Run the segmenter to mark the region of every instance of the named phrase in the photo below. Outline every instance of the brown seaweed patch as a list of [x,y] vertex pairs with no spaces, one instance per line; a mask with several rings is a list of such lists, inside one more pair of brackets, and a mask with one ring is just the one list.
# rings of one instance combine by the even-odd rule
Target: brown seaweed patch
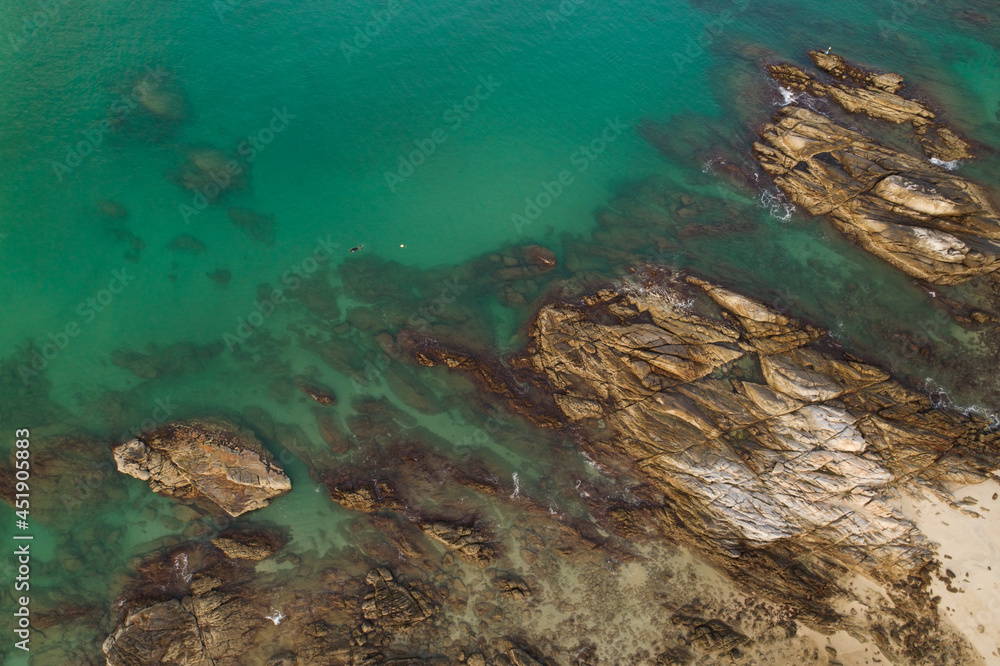
[[194,203],[197,207],[199,198],[203,198],[205,205],[218,201],[222,196],[231,191],[248,189],[249,165],[214,147],[196,147],[188,150],[184,161],[173,175],[172,180],[181,187],[195,193]]
[[275,242],[275,216],[271,214],[261,214],[248,209],[234,207],[227,209],[227,213],[233,224],[253,240],[268,246],[273,246]]
[[232,275],[229,270],[220,268],[205,274],[212,281],[219,285],[226,285],[232,280]]
[[171,240],[166,247],[172,252],[183,252],[196,255],[204,253],[207,249],[204,243],[194,236],[187,234],[182,234]]
[[224,346],[221,342],[199,345],[188,342],[181,342],[163,346],[151,343],[145,353],[129,349],[116,350],[112,355],[112,363],[129,371],[138,377],[148,379],[169,375],[199,372],[213,359],[222,353]]

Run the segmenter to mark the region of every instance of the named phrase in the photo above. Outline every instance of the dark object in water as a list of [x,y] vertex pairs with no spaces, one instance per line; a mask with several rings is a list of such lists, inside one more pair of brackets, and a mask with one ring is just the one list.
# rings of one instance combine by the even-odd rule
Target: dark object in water
[[294,378],[294,385],[305,393],[311,398],[322,405],[337,405],[337,398],[333,390],[329,388],[302,376],[298,376]]
[[213,271],[205,274],[209,277],[208,278],[220,285],[224,285],[229,283],[232,277],[231,272],[225,269],[217,269]]
[[363,244],[361,245],[350,248],[349,252],[352,253],[362,250],[365,246]]
[[273,246],[275,241],[275,216],[271,214],[262,214],[251,210],[235,207],[227,209],[228,215],[233,223],[253,240],[268,246]]

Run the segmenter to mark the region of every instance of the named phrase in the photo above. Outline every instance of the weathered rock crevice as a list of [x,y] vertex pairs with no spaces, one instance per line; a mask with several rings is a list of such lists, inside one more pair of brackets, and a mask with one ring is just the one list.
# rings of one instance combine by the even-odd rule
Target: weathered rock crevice
[[[509,364],[530,371],[539,393],[551,395],[562,415],[561,427],[573,432],[588,452],[631,463],[632,472],[665,496],[667,503],[659,512],[662,529],[718,556],[719,565],[737,578],[793,603],[818,622],[838,624],[838,614],[822,600],[848,594],[841,577],[859,574],[893,589],[906,581],[924,580],[936,564],[933,546],[893,505],[897,492],[984,480],[997,463],[996,436],[976,417],[933,408],[926,396],[905,387],[880,368],[845,354],[820,331],[713,283],[652,270],[635,285],[603,290],[578,302],[554,302],[542,308],[530,325],[528,347]],[[936,625],[936,612],[926,593],[915,592],[897,614],[902,625],[918,620]],[[760,377],[747,375],[741,366],[744,358],[760,368]],[[885,649],[905,651],[912,636]],[[515,409],[524,410],[524,401],[511,401]]]
[[268,505],[272,499],[291,490],[290,480],[254,435],[231,424],[219,421],[196,420],[187,422],[175,422],[144,433],[137,438],[119,445],[113,452],[119,471],[149,482],[152,491],[180,500],[191,502],[210,511],[221,511],[233,517]]

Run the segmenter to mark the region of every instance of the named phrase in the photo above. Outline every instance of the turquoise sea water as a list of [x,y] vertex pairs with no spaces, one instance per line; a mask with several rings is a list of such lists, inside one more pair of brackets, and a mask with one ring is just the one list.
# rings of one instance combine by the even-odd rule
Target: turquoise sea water
[[[758,57],[802,61],[808,49],[830,45],[854,60],[901,73],[945,109],[948,122],[984,144],[982,160],[959,168],[996,193],[1000,164],[1000,30],[992,2],[872,3],[845,0],[649,2],[533,1],[404,2],[67,0],[50,3],[8,0],[0,10],[0,284],[4,313],[0,331],[0,451],[11,447],[14,428],[31,428],[35,455],[55,454],[62,434],[88,438],[78,463],[93,480],[64,498],[35,498],[32,519],[39,607],[82,602],[106,612],[135,559],[182,535],[186,524],[175,505],[108,467],[110,443],[157,420],[216,414],[244,420],[251,406],[301,433],[300,453],[325,449],[304,396],[286,388],[293,375],[310,372],[340,393],[336,414],[345,431],[358,396],[385,396],[453,456],[486,456],[517,477],[527,493],[566,453],[538,454],[539,435],[513,436],[485,426],[485,417],[460,407],[463,388],[440,373],[398,368],[403,383],[428,389],[440,408],[421,414],[379,373],[359,383],[378,352],[371,329],[355,327],[335,364],[304,342],[314,333],[324,340],[352,307],[368,305],[343,292],[333,316],[309,319],[295,288],[243,345],[227,347],[262,299],[290,273],[315,271],[335,290],[345,278],[376,285],[395,280],[409,300],[396,306],[413,312],[434,295],[417,277],[438,285],[463,263],[509,244],[538,242],[565,258],[566,238],[589,243],[596,213],[635,182],[657,175],[678,191],[730,206],[752,231],[685,241],[665,259],[720,278],[833,329],[845,346],[874,357],[916,380],[954,392],[956,402],[993,410],[996,392],[960,388],[956,375],[899,354],[885,336],[893,331],[924,335],[949,359],[962,359],[976,350],[976,338],[948,321],[910,280],[847,244],[827,224],[768,205],[706,170],[706,156],[720,141],[744,150],[781,98],[756,67]],[[294,550],[325,552],[350,545],[346,513],[327,500],[304,464],[264,437],[288,467],[296,490],[250,518],[291,528]],[[247,185],[192,216],[193,193],[178,186],[176,175],[192,149],[209,147],[238,158]],[[510,349],[531,309],[502,309],[489,292],[458,297],[497,349]],[[171,120],[157,119],[141,106],[122,108],[122,97],[151,72],[162,79],[183,112]],[[646,119],[688,131],[690,150],[666,158],[636,132]],[[256,240],[228,219],[230,206],[274,215],[273,242]],[[568,170],[573,178],[531,224],[518,227],[512,216]],[[195,236],[205,249],[197,254],[168,247],[180,235]],[[5,504],[0,519],[5,544],[15,517]],[[150,355],[144,370],[121,360],[130,352]],[[232,276],[224,285],[206,275],[221,268]],[[6,664],[17,660],[5,638],[0,649]],[[70,148],[89,153],[64,169]],[[430,144],[414,160],[413,174],[399,163]],[[359,258],[382,260],[373,274]],[[332,256],[314,253],[318,243],[333,247]],[[602,269],[611,278],[618,268],[610,260]],[[247,137],[257,137],[250,162]],[[67,476],[72,465],[50,467]]]

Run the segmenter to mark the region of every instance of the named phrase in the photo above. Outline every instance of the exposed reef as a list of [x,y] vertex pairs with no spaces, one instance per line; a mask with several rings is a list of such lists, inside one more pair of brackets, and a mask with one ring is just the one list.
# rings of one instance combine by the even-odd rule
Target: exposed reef
[[958,660],[965,648],[940,625],[926,585],[936,565],[932,545],[893,505],[899,491],[983,481],[997,465],[996,436],[983,420],[933,407],[928,398],[897,383],[882,369],[845,354],[819,330],[715,284],[652,270],[636,286],[605,289],[573,301],[559,301],[543,307],[531,324],[528,348],[509,362],[519,382],[534,385],[533,393],[509,383],[480,356],[404,336],[408,350],[420,362],[476,372],[482,383],[540,424],[567,430],[595,459],[616,462],[649,483],[645,503],[608,512],[628,531],[652,524],[716,556],[717,565],[760,591],[795,604],[802,616],[823,627],[852,625],[835,608],[851,577],[860,575],[882,584],[894,602],[895,628],[889,638],[867,626],[882,651],[919,662],[931,653]]
[[210,510],[221,510],[233,517],[268,505],[273,498],[291,490],[291,483],[280,467],[270,456],[254,435],[227,423],[208,421],[173,422],[137,437],[114,448],[114,455],[119,471],[149,482],[155,492],[194,503]]
[[[807,108],[793,104],[784,107],[772,123],[764,125],[753,148],[759,163],[787,197],[814,215],[826,215],[840,231],[872,253],[914,277],[936,284],[954,285],[1000,268],[1000,215],[982,188],[928,161],[894,149]],[[815,95],[827,95],[848,111],[865,113],[874,118],[895,123],[912,122],[927,154],[941,162],[970,157],[966,144],[945,126],[930,122],[936,117],[924,104],[901,97],[886,89],[896,87],[898,77],[866,73],[846,64],[840,57],[811,54],[827,71],[865,83],[864,87],[838,83],[824,84],[793,65],[771,65],[770,74],[783,85]]]
[[851,64],[836,54],[813,51],[808,54],[817,67],[842,82],[823,83],[810,74],[792,65],[773,65],[768,68],[775,80],[793,90],[804,91],[816,96],[827,96],[843,109],[851,113],[863,113],[874,119],[898,124],[911,123],[915,135],[927,157],[947,162],[972,158],[971,146],[954,131],[937,120],[937,114],[925,103],[896,94],[903,85],[903,77],[894,73],[875,73]]

